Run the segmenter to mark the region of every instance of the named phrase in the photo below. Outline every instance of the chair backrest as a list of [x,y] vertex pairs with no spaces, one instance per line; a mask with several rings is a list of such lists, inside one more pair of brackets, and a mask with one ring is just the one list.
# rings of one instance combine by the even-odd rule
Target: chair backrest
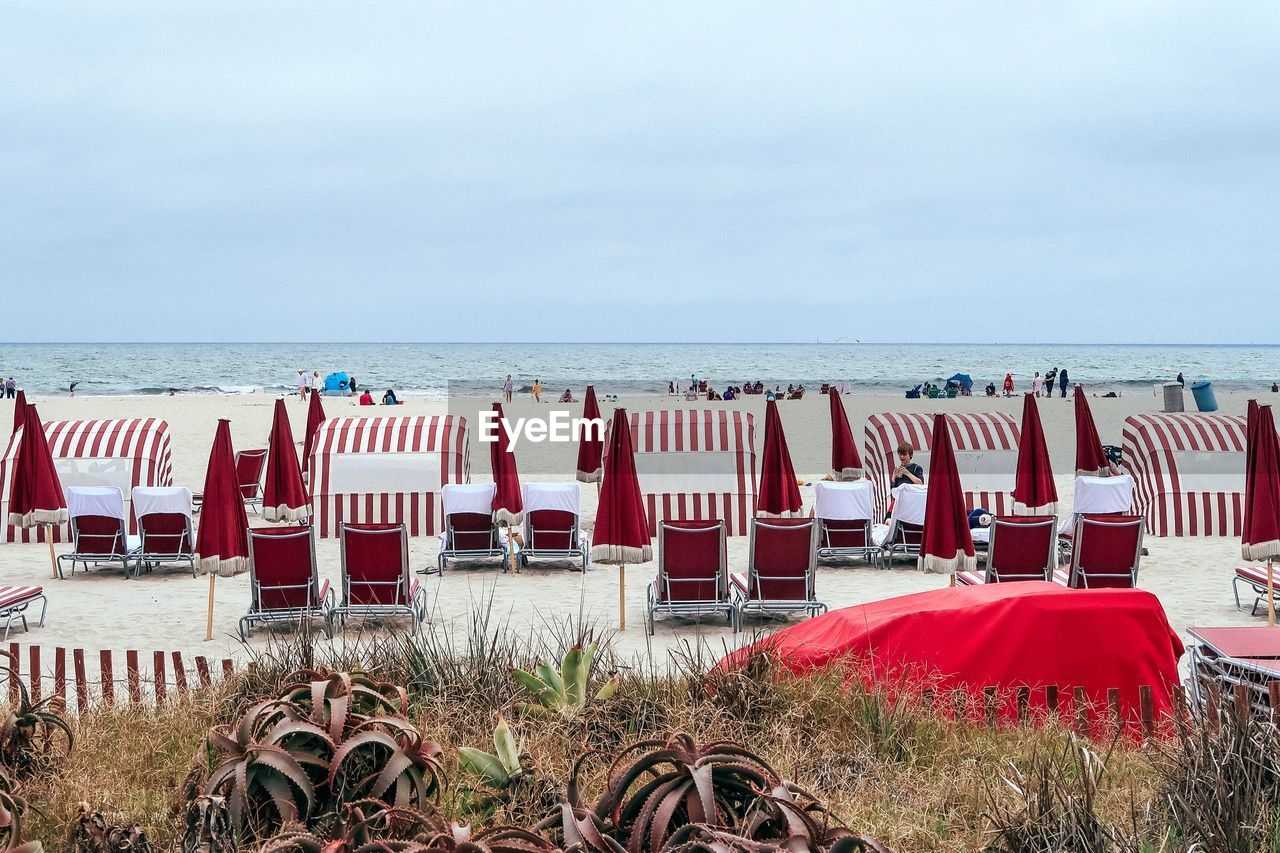
[[747,595],[750,600],[783,601],[807,601],[813,597],[816,556],[814,545],[817,522],[810,518],[792,518],[768,519],[756,518],[752,521]]
[[239,450],[235,454],[235,464],[237,480],[243,498],[249,499],[259,497],[268,449]]
[[122,492],[116,487],[69,487],[66,492],[68,512],[73,540],[73,551],[79,555],[111,557],[127,553],[125,516]]
[[284,527],[280,528],[250,528],[248,532],[251,562],[252,582],[258,610],[276,610],[314,608],[320,605],[313,528]]
[[578,517],[576,513],[560,510],[541,509],[526,512],[526,547],[531,550],[572,550],[578,548]]
[[185,555],[193,553],[193,536],[191,518],[187,514],[158,512],[139,516],[138,522],[143,554],[162,554]]
[[1144,519],[1140,516],[1086,515],[1077,518],[1073,544],[1069,585],[1076,587],[1099,588],[1126,588],[1135,586],[1142,545]]
[[490,513],[455,512],[446,516],[446,551],[492,551],[499,548],[499,532]]
[[1050,581],[1056,564],[1057,522],[1056,516],[998,516],[992,519],[987,555],[986,579],[988,583],[1030,580]]
[[869,519],[841,520],[819,518],[820,531],[819,548],[869,548],[872,544],[870,529],[871,523]]
[[832,482],[820,481],[815,484],[814,516],[826,520],[870,520],[873,516],[873,488],[869,479],[849,482]]
[[340,528],[341,552],[345,599],[348,605],[407,605],[410,600],[410,580],[407,532],[405,524],[353,524],[343,523]]
[[659,563],[657,581],[658,600],[665,603],[694,603],[707,602],[722,603],[728,599],[727,572],[726,526],[723,520],[673,521],[661,521],[659,528]]

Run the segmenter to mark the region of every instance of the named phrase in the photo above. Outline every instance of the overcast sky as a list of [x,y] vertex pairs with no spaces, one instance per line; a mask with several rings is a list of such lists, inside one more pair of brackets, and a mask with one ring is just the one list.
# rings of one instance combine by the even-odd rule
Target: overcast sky
[[[0,336],[8,340],[810,340],[1272,342],[1280,283],[1280,3],[1093,3],[511,2],[29,2],[0,5]],[[1270,303],[1270,324],[1248,305],[1260,295]]]

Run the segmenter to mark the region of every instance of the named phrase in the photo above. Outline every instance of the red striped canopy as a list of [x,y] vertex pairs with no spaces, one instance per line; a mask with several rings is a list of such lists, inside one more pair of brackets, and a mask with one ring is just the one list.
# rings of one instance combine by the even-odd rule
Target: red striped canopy
[[30,404],[25,407],[22,434],[8,491],[7,524],[14,527],[29,528],[39,525],[55,525],[68,521],[67,504],[36,407]]
[[839,481],[861,479],[864,474],[864,467],[855,442],[842,399],[837,388],[833,384],[828,391],[830,408],[832,439],[831,474],[834,479]]
[[[651,536],[656,536],[660,520],[725,520],[728,535],[747,535],[755,507],[757,490],[753,418],[748,412],[720,409],[679,409],[629,414],[636,466]],[[610,438],[606,436],[605,468]]]
[[1250,560],[1269,560],[1280,557],[1280,451],[1271,406],[1262,406],[1258,408],[1252,436],[1249,469],[1246,474],[1246,497],[1241,537],[1243,558]]
[[975,565],[975,552],[969,527],[965,501],[950,435],[951,431],[946,414],[934,414],[931,444],[930,462],[926,480],[927,490],[925,516],[918,563],[921,571],[953,574],[960,571],[971,571]]
[[756,507],[757,515],[780,517],[796,515],[801,510],[802,500],[778,411],[777,402],[769,399],[766,404],[765,434]]
[[308,517],[308,501],[284,399],[276,399],[273,420],[268,446],[268,455],[263,492],[263,515],[269,521],[300,521]]
[[496,440],[489,444],[492,476],[496,487],[491,506],[495,522],[513,527],[523,523],[523,498],[515,456],[510,447],[509,437],[503,425],[504,412],[500,403],[495,402],[491,406],[497,417]]
[[1158,536],[1240,536],[1243,515],[1246,443],[1246,417],[1204,413],[1156,414],[1130,415],[1122,427],[1123,466],[1135,481],[1134,496],[1136,511],[1144,516],[1148,533]]
[[[131,491],[134,486],[172,486],[172,477],[169,430],[166,421],[155,418],[44,421],[43,429],[63,487],[95,486],[119,488],[126,502],[131,532],[137,532],[130,501]],[[52,527],[45,526],[26,530],[7,527],[3,539],[8,542],[44,541],[47,534],[52,533],[55,542],[70,541],[66,524]],[[20,431],[12,436],[4,457],[0,462],[0,512],[7,518],[7,504],[14,462],[19,445]]]
[[1076,454],[1075,458],[1076,476],[1106,476],[1110,470],[1110,464],[1105,452],[1094,421],[1089,403],[1082,386],[1076,386],[1073,397],[1076,432]]
[[431,536],[443,527],[441,493],[444,484],[470,482],[469,451],[466,420],[458,415],[375,417],[344,417],[325,420],[317,431],[312,452],[311,481],[312,519],[320,537],[337,537],[340,523],[406,523],[410,536]]
[[1038,404],[1033,393],[1024,395],[1024,403],[1017,460],[1016,481],[1012,494],[1014,514],[1029,515],[1056,515],[1058,498],[1046,443],[1038,410]]
[[[588,427],[579,437],[579,444],[576,471],[577,479],[582,482],[599,482],[602,475],[602,469],[604,438],[599,430]],[[593,384],[588,385],[585,392],[582,419],[588,424],[599,421],[601,416]]]
[[[995,514],[1008,514],[1012,512],[1019,430],[1015,419],[1005,412],[990,413],[946,413],[967,510],[983,507]],[[882,413],[869,416],[866,427],[864,461],[873,484],[877,518],[883,518],[887,513],[890,473],[896,465],[896,447],[904,440],[916,448],[915,460],[928,472],[932,437],[932,416],[924,413]]]

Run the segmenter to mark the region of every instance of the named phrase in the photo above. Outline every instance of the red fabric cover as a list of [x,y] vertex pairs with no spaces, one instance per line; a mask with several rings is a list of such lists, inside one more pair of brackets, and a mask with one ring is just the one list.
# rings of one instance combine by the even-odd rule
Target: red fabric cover
[[496,440],[489,444],[492,476],[496,487],[491,506],[496,522],[512,525],[521,523],[523,513],[523,497],[515,457],[510,447],[509,438],[503,424],[504,415],[501,403],[495,402],[491,407],[498,420],[498,427],[496,431]]
[[[410,603],[411,585],[405,575],[407,556],[407,538],[404,524],[345,524],[342,532],[343,563],[349,579],[349,604],[401,606]],[[395,586],[385,585],[394,582]]]
[[248,522],[236,475],[229,419],[219,419],[207,469],[196,542],[196,551],[200,555],[202,568],[222,573],[242,571],[248,555]]
[[1076,475],[1103,476],[1109,469],[1109,462],[1105,454],[1083,387],[1077,386],[1074,392],[1074,408],[1076,432],[1076,454],[1075,461]]
[[621,564],[646,562],[652,559],[652,548],[646,513],[637,475],[629,420],[624,408],[617,408],[612,416],[609,450],[605,458],[602,485],[592,538],[591,560],[604,564]]
[[311,392],[304,437],[303,456],[303,466],[306,471],[311,471],[311,459],[315,436],[320,426],[326,418],[323,408],[320,394]]
[[1132,568],[1135,561],[1144,521],[1140,515],[1084,514],[1079,518],[1073,556],[1082,578],[1076,578],[1076,582],[1094,589],[1102,587],[1125,588],[1132,586]]
[[193,546],[188,535],[188,517],[181,513],[153,513],[137,518],[142,541],[143,554],[191,554]]
[[52,457],[42,423],[35,404],[27,404],[24,408],[23,433],[15,460],[9,502],[9,516],[8,523],[16,527],[31,527],[45,523],[58,523],[66,520],[67,504]]
[[1025,395],[1020,431],[1015,484],[1012,494],[1015,505],[1037,510],[1056,504],[1058,498],[1037,403],[1033,395],[1029,393]]
[[312,532],[311,528],[281,527],[277,528],[257,528],[252,531],[254,542],[253,574],[260,587],[260,605],[264,610],[293,609],[318,606],[322,598],[311,598],[315,588],[312,583],[315,573],[312,545]]
[[821,523],[826,536],[820,536],[819,547],[842,548],[858,548],[869,547],[872,542],[870,531],[871,520],[863,519],[846,520],[822,519]]
[[1248,437],[1248,445],[1244,511],[1241,535],[1242,553],[1245,559],[1262,560],[1280,556],[1280,451],[1271,405],[1259,407]]
[[1013,516],[994,519],[988,561],[988,568],[998,581],[1038,579],[1047,580],[1046,574],[1054,563],[1057,535],[1055,516]]
[[122,519],[106,516],[81,515],[75,518],[73,552],[78,555],[122,556],[127,553],[125,523]]
[[236,479],[239,484],[240,494],[243,499],[261,498],[261,484],[269,450],[264,448],[235,452],[233,456]]
[[719,602],[723,600],[723,574],[726,568],[722,548],[723,523],[719,521],[662,521],[661,530],[661,573],[656,583],[657,598],[661,603],[680,602]]
[[283,506],[291,510],[297,510],[307,506],[307,497],[302,478],[302,473],[294,443],[284,399],[276,399],[272,426],[269,439],[265,482],[262,502],[265,509],[273,510],[278,507]]
[[570,511],[543,509],[530,512],[528,520],[528,526],[530,530],[530,540],[526,545],[530,551],[544,550],[561,551],[574,550],[578,548],[578,543],[573,534],[577,516]]
[[945,414],[934,415],[929,472],[926,481],[928,488],[920,552],[920,561],[924,570],[951,573],[974,568],[975,553],[966,512],[964,492],[959,478],[949,426]]
[[25,410],[27,405],[24,391],[20,388],[16,393],[13,425],[12,432],[16,432],[24,426],[25,422]]
[[[997,687],[1001,719],[1017,719],[1016,687],[1058,686],[1062,714],[1073,712],[1073,688],[1082,687],[1092,707],[1105,709],[1108,688],[1119,688],[1122,718],[1132,723],[1139,713],[1139,686],[1151,685],[1157,718],[1172,711],[1172,691],[1179,689],[1177,661],[1184,649],[1154,594],[1140,590],[1070,590],[1051,583],[1033,581],[933,590],[836,610],[785,629],[726,656],[718,665],[725,670],[739,665],[758,649],[769,649],[780,666],[799,674],[846,662],[855,677],[887,689],[927,686],[943,691],[962,689],[970,694],[969,709],[981,715],[983,687]],[[1045,709],[1045,690],[1032,688],[1029,699],[1032,710]]]
[[807,577],[811,556],[814,518],[792,518],[788,519],[761,519],[755,525],[752,546],[751,564],[757,573],[754,581],[746,591],[749,600],[787,601],[805,601],[808,597]]
[[838,477],[846,470],[852,469],[860,472],[864,467],[852,435],[852,431],[838,389],[831,387],[828,392],[830,407],[832,442],[831,468],[834,475]]
[[[578,454],[576,470],[578,479],[585,482],[595,482],[599,480],[601,472],[603,449],[603,437],[596,429],[585,429],[579,440]],[[589,423],[600,419],[600,412],[593,384],[588,385],[585,392],[582,418]]]
[[452,540],[449,544],[449,550],[464,551],[496,550],[499,546],[499,535],[490,513],[451,513],[448,517],[448,527],[452,532]]
[[756,513],[779,516],[799,512],[803,503],[775,401],[769,400],[766,405],[764,445],[756,506]]

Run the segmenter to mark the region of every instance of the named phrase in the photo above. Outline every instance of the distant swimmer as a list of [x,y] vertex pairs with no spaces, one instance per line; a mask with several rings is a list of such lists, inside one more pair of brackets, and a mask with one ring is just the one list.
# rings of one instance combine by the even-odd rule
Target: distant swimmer
[[74,397],[75,392],[76,388],[80,383],[80,381],[74,381],[70,383],[69,390],[69,396]]

